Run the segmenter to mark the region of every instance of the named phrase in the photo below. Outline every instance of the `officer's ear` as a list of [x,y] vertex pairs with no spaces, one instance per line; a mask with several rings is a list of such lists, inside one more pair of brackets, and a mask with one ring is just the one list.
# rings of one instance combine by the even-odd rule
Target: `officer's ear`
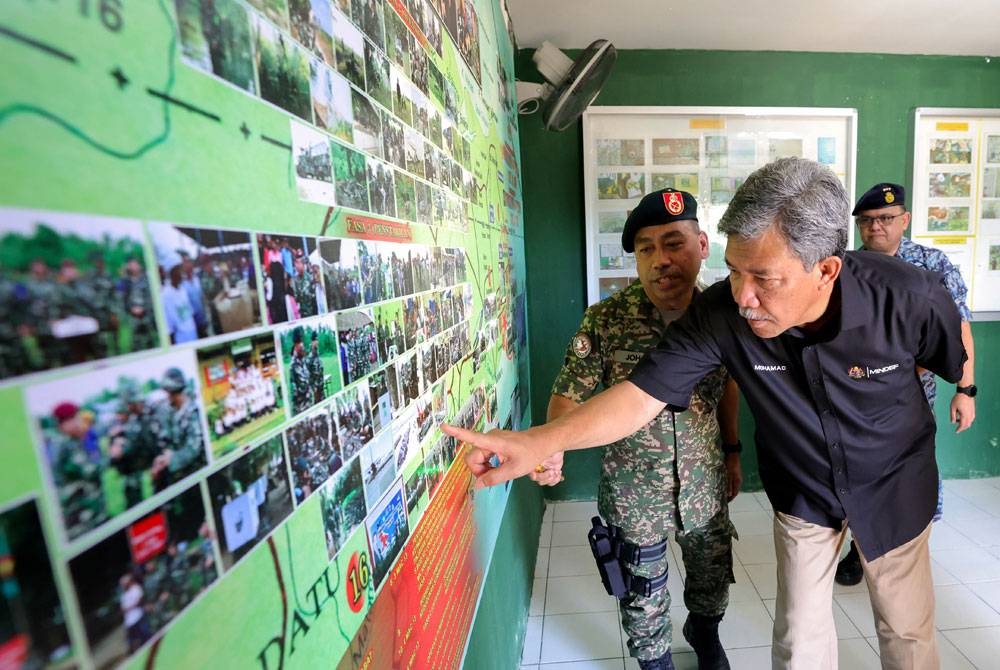
[[816,269],[819,274],[818,285],[821,290],[831,286],[839,275],[843,265],[843,259],[838,256],[828,256],[817,263]]

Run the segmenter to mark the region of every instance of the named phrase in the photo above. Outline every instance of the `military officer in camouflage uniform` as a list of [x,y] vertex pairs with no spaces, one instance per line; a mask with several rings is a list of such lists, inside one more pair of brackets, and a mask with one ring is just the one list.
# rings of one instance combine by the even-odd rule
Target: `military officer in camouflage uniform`
[[154,458],[150,471],[157,492],[184,478],[205,463],[204,443],[198,405],[187,393],[187,382],[182,371],[174,366],[166,370],[160,384],[162,389],[168,393],[168,400],[158,407],[158,434],[159,454]]
[[97,356],[101,358],[118,355],[118,329],[121,315],[117,298],[114,278],[107,271],[103,253],[95,250],[90,256],[93,268],[88,280],[91,290],[91,299],[96,317],[100,327],[99,339],[100,349]]
[[310,347],[310,352],[306,360],[309,371],[310,381],[310,385],[314,394],[314,402],[317,403],[325,399],[325,374],[321,358],[318,353],[319,338],[318,333],[312,340]]
[[[698,655],[699,668],[730,668],[716,630],[728,604],[728,585],[733,582],[731,538],[734,532],[729,518],[727,501],[737,494],[742,477],[738,452],[738,390],[722,366],[699,383],[686,413],[665,411],[633,435],[604,447],[597,507],[606,523],[620,528],[626,541],[645,548],[659,544],[674,530],[687,572],[683,601],[691,614],[682,631]],[[707,236],[698,229],[696,200],[688,193],[668,189],[648,194],[629,215],[621,242],[628,253],[634,249],[639,280],[587,310],[579,331],[572,339],[562,369],[554,384],[548,410],[548,420],[556,418],[604,388],[625,380],[642,355],[657,344],[668,323],[680,316],[697,293],[697,275],[708,250]],[[670,595],[665,586],[647,597],[631,592],[619,601],[621,617],[630,652],[643,670],[672,670],[671,646]],[[531,478],[544,485],[561,481],[562,453],[541,463]],[[632,574],[651,579],[667,574],[666,555],[659,559],[628,567]]]
[[110,430],[109,463],[123,476],[126,505],[129,509],[144,499],[143,483],[145,474],[158,454],[157,436],[161,430],[156,418],[146,405],[139,389],[134,382],[129,381],[123,384],[119,391],[119,410],[120,421]]
[[293,407],[293,413],[298,414],[313,405],[312,377],[309,365],[307,361],[303,339],[303,327],[297,327],[292,331],[293,347],[291,357],[291,363],[289,367],[290,383]]
[[121,284],[121,290],[125,312],[128,316],[132,334],[131,351],[139,351],[158,346],[158,335],[152,309],[150,286],[143,267],[135,256],[129,258],[126,264],[126,275]]
[[68,537],[72,539],[108,520],[102,484],[102,466],[94,432],[80,418],[80,407],[70,402],[62,402],[54,408],[53,415],[58,431],[48,437],[48,447],[54,482],[58,493]]

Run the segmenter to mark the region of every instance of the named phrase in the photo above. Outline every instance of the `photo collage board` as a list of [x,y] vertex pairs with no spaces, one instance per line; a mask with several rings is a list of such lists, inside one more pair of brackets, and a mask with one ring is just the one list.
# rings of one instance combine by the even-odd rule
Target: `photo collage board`
[[[0,414],[9,471],[0,480],[0,546],[5,562],[0,651],[18,667],[318,667],[386,653],[366,636],[401,611],[388,582],[405,578],[415,617],[428,587],[419,570],[439,570],[461,556],[469,579],[481,584],[506,502],[506,489],[471,498],[458,442],[441,431],[442,422],[479,429],[520,427],[528,423],[524,284],[516,110],[512,98],[513,48],[497,2],[484,0],[158,0],[91,11],[84,5],[26,6],[11,13],[11,26],[24,38],[1,44],[13,67],[2,77],[18,111],[0,116],[0,166],[11,177],[0,188]],[[440,657],[460,665],[479,595],[462,585],[412,639],[446,626],[457,632]],[[444,520],[463,523],[448,553],[420,555]],[[412,645],[410,663],[423,663],[429,646]]]
[[702,266],[699,280],[708,285],[728,275],[724,261],[725,239],[717,233],[718,222],[736,190],[751,172],[773,160],[792,156],[809,158],[830,166],[853,194],[856,132],[856,113],[854,109],[752,108],[602,107],[590,107],[584,115],[584,158],[587,231],[588,302],[592,304],[624,288],[637,278],[634,254],[625,253],[620,240],[628,215],[644,194],[667,188],[686,191],[697,199],[699,225],[709,236],[710,254]]
[[992,318],[1000,317],[1000,113],[995,110],[976,110],[920,108],[916,112],[912,195],[908,204],[912,212],[911,234],[914,241],[943,251],[959,269],[969,290],[968,306],[982,318],[992,312]]

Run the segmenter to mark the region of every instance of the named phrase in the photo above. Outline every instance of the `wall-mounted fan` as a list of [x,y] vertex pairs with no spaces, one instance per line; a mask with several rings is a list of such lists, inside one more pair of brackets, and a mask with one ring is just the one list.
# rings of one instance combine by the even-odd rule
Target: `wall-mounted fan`
[[546,130],[562,131],[572,124],[594,100],[609,75],[617,56],[616,48],[607,40],[599,39],[592,42],[574,61],[546,40],[533,54],[533,60],[547,83],[541,84],[516,81],[519,114],[532,114],[541,108],[543,124]]

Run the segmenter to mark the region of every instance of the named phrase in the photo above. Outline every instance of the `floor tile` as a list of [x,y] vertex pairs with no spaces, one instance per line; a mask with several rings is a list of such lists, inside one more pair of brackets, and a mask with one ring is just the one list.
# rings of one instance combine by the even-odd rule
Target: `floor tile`
[[533,585],[529,608],[529,616],[543,615],[545,602],[546,579],[542,578],[537,578],[533,580]]
[[767,646],[753,647],[726,650],[727,655],[731,668],[742,670],[771,670],[771,648],[769,643]]
[[744,567],[749,576],[751,581],[757,592],[762,599],[776,598],[777,585],[776,564],[759,564],[757,565],[745,565]]
[[752,535],[743,537],[733,543],[734,551],[737,557],[744,565],[767,563],[776,564],[773,535]]
[[550,547],[539,547],[536,559],[534,577],[535,579],[546,578],[548,574],[550,551]]
[[990,582],[982,582],[976,584],[974,590],[977,596],[985,602],[996,611],[1000,612],[1000,581],[992,581]]
[[759,511],[761,508],[760,504],[753,494],[742,493],[728,503],[730,513],[750,511]]
[[589,547],[573,546],[559,546],[550,548],[549,555],[548,573],[550,577],[558,577],[588,575],[599,581],[597,566]]
[[543,617],[539,616],[529,616],[527,622],[521,661],[522,666],[530,664],[536,664],[539,659],[543,626]]
[[970,587],[963,585],[935,587],[936,610],[935,617],[936,626],[940,631],[962,628],[993,626],[1000,626],[1000,614],[976,595]]
[[762,510],[741,512],[732,513],[730,516],[740,538],[756,535],[765,535],[769,537],[773,537],[773,520],[770,514]]
[[607,594],[600,580],[588,575],[582,576],[558,577],[549,577],[545,599],[545,615],[611,611],[617,611],[617,599]]
[[553,527],[553,523],[550,521],[544,521],[544,519],[540,527],[539,543],[539,547],[547,547],[551,545],[551,539]]
[[745,568],[737,562],[734,561],[733,572],[736,582],[730,585],[729,592],[729,599],[730,603],[761,599],[755,588]]
[[[974,667],[982,669],[997,668],[1000,657],[1000,625],[995,627],[973,628],[960,630],[944,631],[943,634]],[[942,668],[946,667],[942,663]]]
[[[976,670],[976,667],[970,661],[946,635],[951,633],[945,633],[938,630],[937,637],[939,651],[940,663],[942,670]],[[982,668],[988,667],[986,666],[979,666]]]
[[585,521],[589,523],[592,517],[598,515],[597,505],[596,501],[581,501],[577,502],[564,502],[553,505],[554,509],[554,515],[553,520],[556,522],[579,521]]
[[564,663],[551,663],[540,666],[539,670],[623,670],[624,662],[623,658],[613,658],[615,659],[592,660],[581,660]]
[[838,640],[838,667],[853,670],[880,670],[881,666],[879,656],[866,639],[862,638],[844,639]]
[[552,547],[568,546],[584,546],[589,547],[587,536],[589,529],[592,527],[589,521],[568,521],[566,522],[553,522],[551,544]]
[[834,600],[843,610],[861,634],[867,638],[877,636],[868,592],[862,593],[834,594]]
[[992,546],[1000,543],[1000,516],[991,515],[983,518],[973,519],[959,519],[951,521],[952,525],[979,546]]
[[939,550],[951,550],[977,546],[977,543],[956,528],[952,520],[942,520],[933,525],[929,543],[930,549],[932,553]]
[[617,613],[611,612],[582,613],[545,616],[540,657],[541,663],[565,662],[598,659],[621,658],[621,643]]
[[762,601],[731,603],[719,628],[719,635],[724,647],[733,648],[762,646],[770,644],[772,637],[773,621]]

